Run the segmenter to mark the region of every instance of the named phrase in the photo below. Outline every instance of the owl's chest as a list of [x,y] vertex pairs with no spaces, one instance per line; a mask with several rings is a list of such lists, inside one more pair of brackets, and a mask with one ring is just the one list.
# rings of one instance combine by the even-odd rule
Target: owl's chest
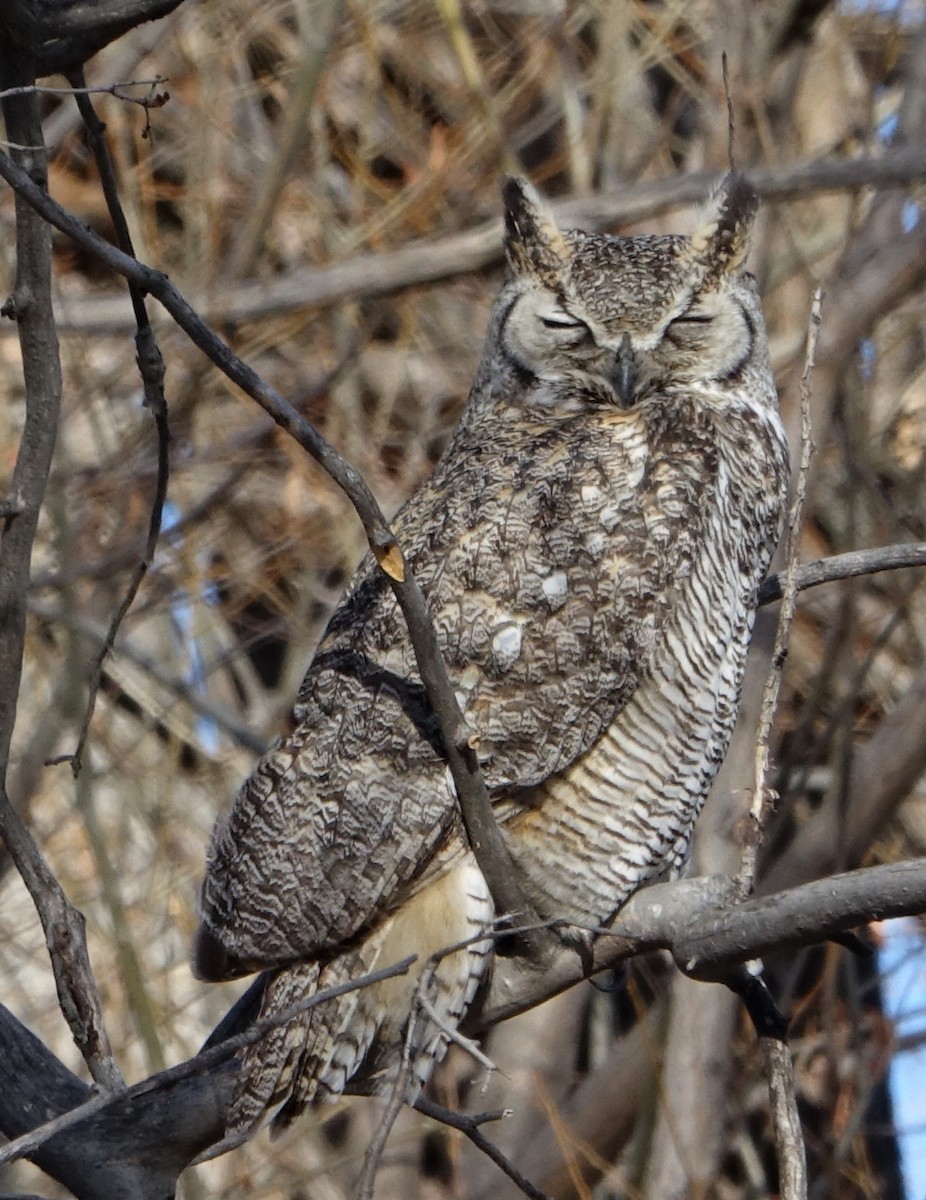
[[638,412],[605,412],[496,449],[470,493],[469,529],[461,530],[450,553],[463,589],[507,599],[527,610],[555,611],[577,595],[602,607],[619,594],[629,597],[663,583],[668,563],[676,586],[685,579],[705,542],[735,569],[755,570],[756,560],[777,530],[782,477],[775,441],[738,419],[728,426],[687,399]]

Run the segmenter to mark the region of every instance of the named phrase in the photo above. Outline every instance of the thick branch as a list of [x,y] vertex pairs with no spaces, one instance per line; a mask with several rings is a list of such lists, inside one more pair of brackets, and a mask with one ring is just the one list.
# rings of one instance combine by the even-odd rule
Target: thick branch
[[697,978],[722,980],[731,967],[770,952],[819,942],[871,920],[911,914],[926,910],[926,858],[845,873],[736,905],[729,905],[732,883],[725,876],[704,876],[651,887],[639,892],[620,912],[608,935],[596,939],[590,961],[581,961],[578,954],[564,947],[542,973],[517,958],[497,958],[491,987],[481,1008],[464,1023],[465,1032],[475,1033],[527,1010],[588,976],[613,967],[626,958],[651,949],[669,949],[681,969]]
[[138,25],[165,16],[179,6],[182,0],[95,0],[91,3],[80,0],[5,0],[0,11],[0,34],[15,53],[34,59],[36,78],[58,73],[66,74],[81,67],[91,57],[108,44]]
[[[590,959],[563,946],[544,972],[518,959],[498,959],[487,1002],[465,1022],[467,1032],[476,1032],[536,1005],[574,983],[643,950],[666,947],[689,973],[718,978],[732,967],[770,950],[822,941],[870,919],[911,914],[926,910],[926,859],[861,870],[729,908],[733,882],[725,877],[704,877],[655,886],[639,893],[623,911],[614,933],[597,939]],[[79,1192],[86,1200],[130,1193],[111,1189],[115,1175],[142,1160],[163,1191],[137,1191],[139,1197],[170,1195],[167,1184],[198,1151],[222,1140],[235,1079],[226,1047],[212,1039],[209,1049],[189,1062],[156,1075],[115,1098],[100,1101],[91,1112],[36,1150],[37,1135],[26,1152],[36,1160],[54,1150],[57,1167],[46,1157],[40,1164],[72,1189],[72,1163],[96,1164],[94,1180]],[[0,1058],[0,1131],[14,1136],[79,1103],[88,1091],[47,1049],[0,1006],[0,1042],[9,1049]],[[253,1016],[246,1004],[239,1009],[240,1017],[222,1023],[222,1036],[234,1036]]]

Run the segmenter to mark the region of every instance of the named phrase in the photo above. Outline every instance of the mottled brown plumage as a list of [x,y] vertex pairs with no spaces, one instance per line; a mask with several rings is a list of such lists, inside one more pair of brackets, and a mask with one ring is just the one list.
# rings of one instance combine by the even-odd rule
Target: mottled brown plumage
[[[753,191],[740,177],[728,178],[693,237],[614,238],[560,230],[530,186],[512,179],[505,188],[508,253],[513,273],[494,306],[483,360],[460,425],[433,476],[401,510],[395,530],[424,591],[468,725],[476,732],[485,777],[526,892],[540,913],[597,925],[608,920],[643,882],[683,866],[691,830],[732,732],[756,594],[779,533],[788,464],[755,283],[741,269],[756,203]],[[411,953],[424,957],[486,928],[494,918],[489,894],[465,842],[455,798],[400,611],[380,571],[368,558],[329,625],[299,693],[293,731],[264,757],[215,831],[203,896],[197,967],[209,979],[271,969],[262,1013],[278,1013],[305,995]],[[387,1081],[396,1068],[409,1013],[417,1012],[411,1046],[417,1085],[424,1082],[487,970],[491,943],[480,939],[440,961],[431,996],[444,1027],[414,1008],[415,975],[325,1003],[247,1050],[231,1125],[246,1132],[274,1109],[284,1124],[317,1095],[337,1094],[360,1065]]]

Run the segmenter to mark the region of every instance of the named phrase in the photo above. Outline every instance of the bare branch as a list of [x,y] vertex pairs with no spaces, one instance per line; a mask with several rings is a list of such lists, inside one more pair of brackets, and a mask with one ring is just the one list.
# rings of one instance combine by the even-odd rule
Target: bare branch
[[404,1105],[413,1065],[413,1047],[416,1034],[420,1028],[418,1004],[433,979],[433,965],[429,965],[420,975],[407,1025],[398,1069],[391,1085],[387,1102],[376,1130],[368,1145],[356,1191],[360,1200],[372,1200],[376,1175],[387,1140]]
[[728,136],[727,153],[730,172],[736,172],[735,155],[735,112],[730,87],[727,51],[725,49],[721,54],[722,78],[727,110],[727,130]]
[[[159,685],[189,706],[194,713],[207,718],[226,733],[235,743],[258,755],[266,751],[268,744],[267,740],[225,708],[214,703],[201,693],[190,681],[168,673],[160,661],[123,636],[112,649],[110,661],[103,674],[139,703],[124,669],[120,669],[120,658],[132,663]],[[75,630],[102,648],[108,633],[107,627],[86,614],[61,606],[48,604],[36,599],[30,599],[28,606],[30,612],[41,621],[65,626]],[[71,756],[65,756],[65,761],[71,761]]]
[[[413,242],[397,250],[364,253],[330,266],[296,269],[271,282],[244,283],[224,290],[219,297],[191,296],[191,303],[207,313],[213,323],[251,319],[294,310],[331,307],[346,301],[395,293],[410,287],[441,281],[496,265],[502,261],[502,225],[494,219],[466,232]],[[778,202],[821,192],[900,187],[926,177],[926,153],[920,148],[901,148],[872,157],[849,160],[812,160],[781,167],[750,169],[750,179],[763,201]],[[560,223],[590,230],[612,229],[629,221],[639,221],[678,206],[699,203],[721,179],[720,173],[703,171],[568,200],[552,205]],[[61,305],[56,313],[60,330],[120,331],[131,328],[131,311],[121,297],[85,297],[75,306]]]
[[[26,392],[26,417],[10,490],[22,502],[21,512],[7,516],[0,551],[0,679],[0,833],[41,917],[63,1014],[95,1080],[107,1091],[118,1090],[123,1084],[105,1029],[99,993],[90,967],[82,915],[70,905],[34,840],[9,800],[5,783],[21,676],[26,626],[26,601],[32,547],[50,468],[60,415],[61,371],[51,301],[51,237],[48,225],[17,195],[16,200],[16,279],[13,296],[3,310],[18,321]],[[11,96],[2,101],[7,133],[19,144],[41,147],[41,124],[35,95]],[[43,149],[16,151],[24,167],[15,168],[38,194],[46,194],[47,168]],[[0,86],[34,83],[29,59],[0,51]]]
[[532,1200],[549,1200],[548,1196],[528,1180],[501,1151],[482,1134],[481,1125],[504,1116],[504,1112],[482,1114],[478,1116],[468,1116],[448,1110],[424,1098],[420,1098],[415,1105],[416,1109],[427,1116],[461,1132],[483,1153],[488,1157],[514,1182],[521,1192]]
[[[222,1072],[237,1051],[259,1040],[270,1030],[334,998],[406,973],[415,960],[412,955],[397,963],[318,992],[272,1017],[254,1020],[242,1031],[206,1047],[194,1058],[158,1073],[120,1094],[117,1115],[122,1107],[191,1079],[207,1077],[214,1071]],[[0,1165],[24,1157],[33,1158],[40,1147],[51,1139],[78,1126],[111,1107],[112,1097],[104,1095],[91,1096],[76,1107],[65,1111],[49,1122],[32,1129],[0,1148]],[[199,1148],[217,1143],[224,1130],[224,1110],[231,1100],[231,1085],[221,1099],[221,1125],[216,1124],[215,1114],[205,1114],[205,1120],[210,1123],[204,1135],[198,1130],[189,1127],[187,1131],[194,1139],[204,1136]],[[9,1126],[8,1113],[4,1112],[3,1128],[5,1133]],[[183,1161],[183,1166],[192,1161],[192,1155]],[[47,1058],[54,1058],[42,1047]]]
[[[597,938],[591,955],[582,957],[564,945],[543,971],[518,959],[498,958],[488,998],[479,1012],[470,1012],[463,1031],[472,1034],[537,1004],[569,986],[646,949],[668,948],[687,974],[722,980],[734,967],[775,947],[786,948],[820,941],[871,919],[915,913],[926,909],[926,859],[860,870],[731,907],[733,880],[723,877],[704,877],[658,885],[641,892],[624,908],[612,934]],[[116,1097],[100,1098],[62,1118],[50,1145],[70,1162],[103,1161],[96,1154],[104,1148],[109,1164],[138,1161],[146,1146],[159,1146],[158,1171],[166,1158],[175,1175],[208,1145],[223,1144],[225,1115],[234,1091],[234,1070],[230,1060],[237,1049],[260,1037],[273,1022],[252,1022],[253,1012],[245,1000],[239,1021],[231,1014],[199,1055],[176,1067],[160,1072]],[[21,1104],[22,1090],[44,1071],[74,1080],[43,1045],[20,1029],[11,1016],[0,1007],[0,1033],[19,1055],[19,1067],[0,1087],[0,1131],[20,1130],[36,1109]],[[19,1156],[35,1157],[47,1134],[36,1130],[0,1150],[0,1163]],[[381,971],[341,986],[343,990],[359,987],[385,975]],[[98,1168],[96,1191],[86,1190],[87,1200],[108,1195]],[[299,1011],[324,1001],[338,990],[333,989],[298,1005]],[[409,959],[385,974],[408,970]],[[86,1086],[75,1080],[80,1096],[87,1096]],[[283,1021],[295,1014],[296,1008],[276,1018]],[[350,1090],[366,1091],[360,1079]]]
[[847,794],[836,794],[833,802],[821,804],[802,824],[799,835],[786,853],[767,863],[759,879],[758,890],[775,891],[817,878],[843,866],[858,863],[892,814],[909,794],[926,767],[926,671],[921,669],[908,690],[881,721],[876,731],[856,752]]
[[738,899],[744,899],[753,888],[758,856],[758,848],[767,817],[774,805],[775,795],[767,783],[770,761],[769,742],[778,703],[782,672],[787,651],[798,591],[796,580],[803,509],[807,491],[813,446],[811,423],[811,378],[814,367],[823,296],[822,288],[817,287],[811,305],[807,338],[805,363],[800,385],[801,455],[794,497],[789,516],[783,603],[779,614],[774,645],[761,706],[755,746],[755,781],[749,815],[751,829],[746,842],[737,883]]
[[[849,552],[817,560],[799,567],[795,571],[794,586],[798,592],[830,582],[871,574],[926,565],[926,543],[909,543]],[[775,602],[782,598],[783,590],[782,574],[777,573],[769,576],[759,590],[759,606]]]
[[[374,556],[384,572],[405,618],[419,671],[443,741],[446,759],[454,782],[469,841],[492,894],[498,913],[531,915],[492,810],[475,749],[469,745],[455,693],[444,666],[437,639],[422,592],[406,567],[403,554],[376,500],[365,481],[305,417],[232,351],[231,347],[216,334],[161,272],[155,271],[111,245],[60,207],[4,154],[0,152],[0,175],[46,220],[140,289],[155,297],[206,356],[253,399],[317,461],[346,494],[359,517]],[[538,932],[524,935],[524,953],[542,958],[545,941]]]
[[790,1050],[786,1040],[772,1037],[760,1037],[759,1042],[769,1088],[779,1171],[779,1200],[807,1200],[807,1177],[805,1149],[796,1100],[793,1066]]
[[516,958],[497,958],[490,988],[480,1009],[472,1010],[462,1028],[470,1035],[531,1008],[584,978],[613,967],[630,956],[652,949],[669,949],[680,968],[693,977],[723,982],[732,967],[776,949],[784,950],[825,940],[840,932],[879,919],[915,913],[926,909],[926,859],[915,860],[849,872],[739,904],[732,904],[733,881],[725,876],[703,876],[654,886],[637,893],[620,912],[608,935],[597,938],[586,961],[564,946],[542,972]]
[[[72,761],[74,775],[79,773],[102,675],[104,661],[112,649],[119,629],[133,602],[154,558],[160,533],[169,477],[169,447],[170,437],[167,405],[164,390],[165,367],[148,315],[142,290],[130,280],[129,290],[136,321],[136,360],[144,389],[144,404],[154,419],[157,442],[157,474],[144,553],[136,565],[123,598],[111,621],[107,634],[93,661],[88,680],[88,698]],[[77,105],[83,119],[97,166],[108,210],[120,247],[126,255],[134,257],[134,250],[128,225],[120,202],[114,168],[104,135],[105,127],[96,114],[86,88],[82,67],[72,77]]]

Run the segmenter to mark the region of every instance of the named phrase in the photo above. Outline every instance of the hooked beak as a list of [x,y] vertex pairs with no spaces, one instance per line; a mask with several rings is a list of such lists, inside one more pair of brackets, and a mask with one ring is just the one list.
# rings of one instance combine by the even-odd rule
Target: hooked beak
[[636,381],[636,365],[629,333],[625,332],[620,345],[616,353],[611,381],[623,408],[628,408],[633,404]]

